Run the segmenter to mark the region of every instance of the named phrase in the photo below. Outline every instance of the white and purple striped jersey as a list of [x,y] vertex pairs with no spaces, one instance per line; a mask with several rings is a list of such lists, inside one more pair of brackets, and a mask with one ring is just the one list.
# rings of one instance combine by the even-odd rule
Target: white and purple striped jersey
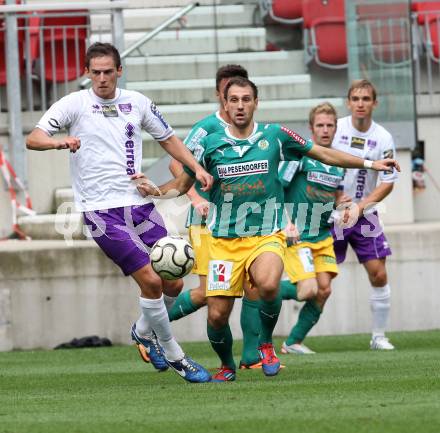
[[96,96],[91,88],[69,94],[52,105],[36,125],[51,136],[66,127],[69,135],[77,137],[81,140],[81,146],[77,153],[70,153],[70,167],[75,203],[78,211],[89,211],[144,204],[151,200],[141,197],[130,177],[135,173],[141,171],[142,153],[142,128],[158,141],[164,141],[175,133],[164,119],[154,103],[147,97],[138,92],[120,89],[116,89],[116,97],[111,100],[104,100]]
[[[337,130],[331,146],[338,150],[346,152],[358,157],[370,160],[376,160],[395,157],[395,147],[393,139],[390,133],[380,125],[373,121],[367,132],[361,132],[353,127],[351,115],[337,120]],[[379,183],[394,183],[397,179],[397,171],[379,172],[369,169],[346,169],[343,185],[345,194],[351,197],[355,203],[369,196]],[[368,213],[374,211],[373,207]]]

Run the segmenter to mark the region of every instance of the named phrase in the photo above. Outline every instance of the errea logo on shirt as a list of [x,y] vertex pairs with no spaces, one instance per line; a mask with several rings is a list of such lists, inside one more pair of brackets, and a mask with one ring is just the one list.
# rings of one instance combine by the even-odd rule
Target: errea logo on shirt
[[267,160],[262,160],[256,161],[235,164],[221,165],[217,166],[217,170],[219,178],[225,178],[246,176],[251,175],[268,173],[269,165]]

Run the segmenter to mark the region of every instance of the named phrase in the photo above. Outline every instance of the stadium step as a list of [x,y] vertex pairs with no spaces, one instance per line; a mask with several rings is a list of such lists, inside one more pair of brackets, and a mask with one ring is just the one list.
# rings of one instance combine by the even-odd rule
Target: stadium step
[[70,207],[70,212],[66,212],[67,208],[62,212],[55,214],[45,214],[33,216],[23,216],[18,218],[18,223],[25,234],[33,239],[60,240],[64,239],[68,240],[77,239],[87,239],[83,232],[82,214],[73,211],[72,207]]
[[[264,28],[224,28],[222,29],[187,30],[175,31],[164,31],[160,33],[153,39],[148,42],[140,51],[145,55],[199,54],[202,53],[264,51],[266,46],[266,32]],[[128,47],[142,38],[145,33],[135,32],[125,33],[125,46]],[[98,41],[105,42],[112,42],[111,34],[106,33],[101,35],[95,34],[91,36],[91,43]]]
[[[239,4],[241,5],[231,5],[203,6],[195,8],[182,19],[169,26],[169,29],[180,29],[184,28],[191,29],[195,28],[226,27],[249,27],[253,25],[255,6]],[[182,8],[178,7],[161,7],[159,8],[137,9],[127,9],[123,11],[124,21],[124,31],[137,31],[146,32],[155,28],[174,15]],[[93,33],[98,33],[109,32],[111,29],[111,16],[108,14],[97,14],[91,16],[91,29]]]
[[[210,102],[216,102],[215,87],[215,79],[211,78],[204,79],[156,81],[150,82],[145,81],[139,82],[131,82],[127,84],[127,89],[136,90],[148,96],[158,104],[188,104]],[[253,80],[258,87],[259,91],[259,98],[266,101],[273,100],[299,98],[306,98],[310,97],[310,76],[306,74],[302,75],[273,76],[261,77],[253,77]]]
[[235,53],[205,54],[175,55],[169,56],[128,57],[125,62],[125,72],[127,81],[144,81],[179,80],[199,78],[203,79],[214,78],[219,65],[234,64],[240,64],[254,76],[268,76],[304,74],[306,70],[302,51],[262,51],[260,52]]
[[[270,101],[260,100],[255,116],[257,121],[264,122],[289,123],[290,122],[307,122],[310,109],[317,104],[324,101],[321,99],[292,99],[288,100],[276,100]],[[210,114],[218,109],[218,103],[203,103],[201,104],[160,105],[160,109],[167,121],[174,127],[184,128],[191,124],[192,119],[200,119]],[[343,111],[344,103],[344,98],[327,98],[326,101],[334,104],[336,109]]]

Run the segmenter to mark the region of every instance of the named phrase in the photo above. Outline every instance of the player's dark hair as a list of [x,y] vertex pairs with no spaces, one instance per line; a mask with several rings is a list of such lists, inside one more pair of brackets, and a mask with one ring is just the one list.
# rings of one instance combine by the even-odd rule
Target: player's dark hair
[[347,98],[349,100],[350,100],[351,94],[354,90],[361,89],[370,89],[372,93],[373,99],[376,102],[377,94],[375,86],[368,80],[366,79],[359,79],[353,81],[348,91]]
[[109,43],[96,42],[89,47],[86,53],[85,65],[89,70],[90,64],[91,59],[99,57],[108,56],[112,56],[117,70],[121,65],[121,60],[119,52],[116,47]]
[[335,107],[331,104],[327,102],[324,102],[312,108],[309,114],[309,124],[312,128],[313,126],[316,115],[320,114],[333,115],[335,119],[336,124],[337,114]]
[[240,77],[234,77],[229,81],[224,90],[224,96],[225,100],[227,100],[229,89],[234,85],[241,87],[251,87],[253,91],[254,99],[258,99],[258,89],[256,85],[250,80],[246,78]]
[[220,82],[224,79],[227,79],[235,77],[239,77],[248,78],[248,74],[247,70],[240,65],[236,64],[229,64],[221,67],[217,70],[216,77],[216,90],[219,91]]

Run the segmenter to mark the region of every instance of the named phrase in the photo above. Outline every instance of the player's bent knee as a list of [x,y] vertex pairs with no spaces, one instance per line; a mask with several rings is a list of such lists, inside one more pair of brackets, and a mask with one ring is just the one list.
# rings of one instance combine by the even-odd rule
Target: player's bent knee
[[213,328],[218,329],[222,328],[224,326],[228,323],[228,313],[229,312],[218,309],[210,307],[210,308],[208,312],[208,322]]
[[387,273],[384,271],[379,271],[370,275],[370,280],[371,284],[375,287],[382,287],[387,284]]
[[321,300],[327,300],[330,296],[332,292],[331,286],[323,286],[325,287],[320,287],[317,294],[317,298]]

